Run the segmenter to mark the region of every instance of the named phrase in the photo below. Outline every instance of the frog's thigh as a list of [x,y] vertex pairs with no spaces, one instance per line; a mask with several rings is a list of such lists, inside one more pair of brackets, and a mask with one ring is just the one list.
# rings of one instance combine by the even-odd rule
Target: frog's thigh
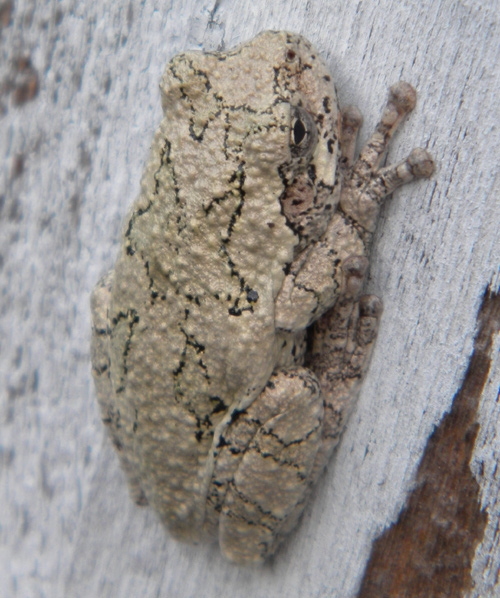
[[[260,420],[261,424],[245,451],[244,455],[229,485],[220,519],[220,546],[227,558],[238,563],[248,563],[261,561],[274,552],[284,531],[288,530],[290,516],[296,520],[298,515],[296,507],[303,499],[308,490],[312,470],[321,441],[323,414],[323,405],[316,376],[307,368],[297,367],[280,371],[273,375],[267,387],[251,406],[252,418]],[[278,409],[269,418],[269,403],[276,405],[278,401]]]
[[124,405],[120,405],[111,383],[110,374],[110,333],[108,316],[113,280],[113,272],[108,272],[97,284],[92,293],[91,300],[92,331],[91,346],[92,375],[95,381],[97,396],[103,422],[106,426],[119,456],[122,468],[125,472],[133,500],[140,505],[147,504],[147,500],[141,488],[138,473],[138,467],[137,458],[132,451],[133,441],[132,429],[133,423],[127,416],[128,408]]

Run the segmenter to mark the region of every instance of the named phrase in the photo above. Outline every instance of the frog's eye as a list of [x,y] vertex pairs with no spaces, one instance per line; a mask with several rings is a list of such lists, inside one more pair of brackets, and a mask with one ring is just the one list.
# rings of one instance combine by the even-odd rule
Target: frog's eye
[[307,156],[311,155],[316,145],[317,139],[317,128],[311,115],[305,109],[293,105],[291,115],[290,141],[292,153],[297,156]]

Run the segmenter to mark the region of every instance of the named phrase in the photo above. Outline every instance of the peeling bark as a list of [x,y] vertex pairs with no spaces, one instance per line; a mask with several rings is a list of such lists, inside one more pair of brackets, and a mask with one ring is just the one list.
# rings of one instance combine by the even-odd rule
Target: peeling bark
[[488,519],[486,510],[481,509],[479,485],[471,470],[470,463],[479,427],[476,418],[480,400],[491,366],[493,339],[500,330],[500,296],[487,289],[478,313],[474,347],[462,385],[453,400],[452,407],[430,436],[417,473],[415,486],[396,522],[375,541],[357,598],[404,598],[431,597],[461,598],[472,586],[471,568],[476,546],[482,540]]

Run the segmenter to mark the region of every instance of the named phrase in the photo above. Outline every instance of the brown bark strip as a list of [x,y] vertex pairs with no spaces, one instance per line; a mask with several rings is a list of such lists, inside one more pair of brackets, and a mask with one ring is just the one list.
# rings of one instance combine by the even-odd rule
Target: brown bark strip
[[494,337],[500,330],[500,294],[487,289],[478,313],[474,347],[462,385],[454,397],[451,409],[431,434],[418,469],[415,486],[397,520],[375,540],[357,598],[462,598],[472,585],[471,569],[476,545],[482,540],[488,517],[486,511],[481,509],[478,484],[470,468],[470,462],[479,427],[475,420],[481,396],[488,378]]

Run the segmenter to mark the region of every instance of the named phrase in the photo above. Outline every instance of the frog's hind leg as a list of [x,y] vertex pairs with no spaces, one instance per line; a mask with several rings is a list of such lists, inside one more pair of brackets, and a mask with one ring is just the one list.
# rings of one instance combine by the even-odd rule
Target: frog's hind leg
[[113,272],[108,272],[98,283],[93,291],[91,298],[92,331],[91,348],[92,374],[95,382],[98,402],[103,422],[107,428],[114,446],[119,456],[121,465],[126,475],[131,496],[137,505],[147,505],[148,501],[141,487],[137,458],[130,449],[133,445],[133,421],[126,415],[129,410],[124,404],[120,405],[111,384],[110,371],[110,347],[109,310],[113,280]]
[[[310,371],[302,367],[296,367],[279,371],[272,376],[267,386],[253,404],[239,416],[238,424],[248,430],[254,427],[254,432],[227,486],[227,491],[221,511],[219,533],[221,549],[228,559],[241,564],[260,562],[273,553],[283,536],[293,527],[301,513],[310,485],[311,475],[321,443],[323,414],[323,404],[317,379]],[[229,433],[224,442],[228,454],[239,451],[231,441]]]
[[325,409],[322,442],[321,448],[318,452],[311,483],[314,483],[326,466],[334,448],[338,443],[347,420],[355,404],[370,358],[378,330],[379,319],[382,312],[382,303],[375,295],[365,295],[358,299],[348,296],[338,301],[336,305],[316,322],[312,331],[313,337],[310,350],[306,362],[319,379]]

